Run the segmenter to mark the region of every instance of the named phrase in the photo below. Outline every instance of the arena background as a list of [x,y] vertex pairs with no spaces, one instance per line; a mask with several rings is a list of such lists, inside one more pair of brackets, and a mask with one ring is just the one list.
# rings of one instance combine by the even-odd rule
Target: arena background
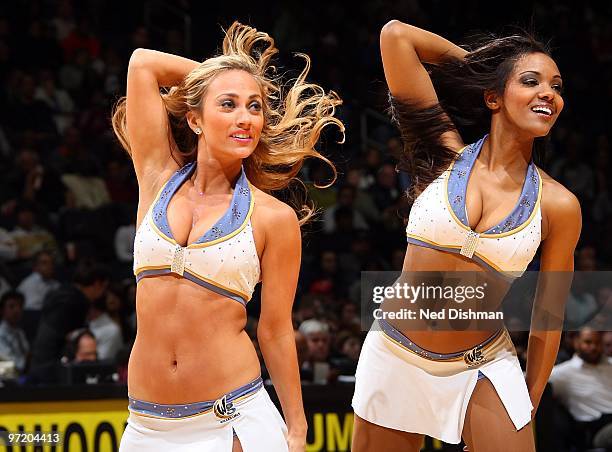
[[[127,62],[134,47],[153,48],[201,60],[213,54],[222,41],[221,29],[237,19],[273,35],[281,52],[277,64],[291,78],[300,67],[292,52],[304,52],[312,57],[311,80],[337,92],[345,102],[338,112],[347,127],[346,143],[335,144],[336,136],[327,134],[319,147],[338,166],[339,178],[331,188],[315,189],[313,182],[326,182],[330,171],[318,164],[306,164],[302,176],[322,214],[304,228],[302,267],[294,312],[296,330],[309,318],[328,324],[329,332],[316,343],[302,342],[304,396],[310,427],[307,450],[349,450],[352,425],[351,399],[356,361],[364,335],[359,324],[359,279],[361,270],[400,270],[405,248],[403,223],[398,214],[406,179],[394,170],[394,157],[402,146],[385,113],[387,96],[378,44],[380,27],[393,17],[428,29],[460,43],[473,31],[499,31],[506,25],[533,26],[544,38],[552,38],[554,53],[564,79],[566,106],[552,133],[550,150],[540,165],[579,197],[583,214],[583,231],[576,255],[576,270],[610,270],[612,255],[612,208],[610,170],[610,105],[612,101],[612,2],[553,1],[492,3],[483,1],[433,1],[303,2],[291,1],[245,2],[139,1],[6,1],[0,13],[0,293],[16,289],[26,295],[26,308],[21,323],[33,348],[44,295],[60,284],[68,284],[79,262],[91,259],[111,267],[113,283],[100,308],[121,328],[120,345],[109,361],[94,369],[98,382],[68,365],[54,378],[27,367],[14,371],[7,363],[0,392],[0,431],[57,431],[69,436],[65,450],[116,450],[126,418],[126,364],[135,331],[134,305],[135,283],[131,273],[131,251],[138,189],[130,161],[115,139],[110,126],[111,107],[125,91]],[[534,425],[540,451],[575,450],[574,423],[564,407],[547,392]],[[600,291],[575,308],[578,315],[588,316],[610,302],[610,292]],[[255,342],[258,296],[249,305],[248,330]],[[572,334],[565,334],[558,362],[572,357]],[[462,450],[428,439],[425,450]],[[513,339],[524,358],[527,335],[518,333]],[[311,322],[303,334],[319,327]],[[537,257],[529,269],[538,269]],[[319,363],[309,365],[315,354]]]

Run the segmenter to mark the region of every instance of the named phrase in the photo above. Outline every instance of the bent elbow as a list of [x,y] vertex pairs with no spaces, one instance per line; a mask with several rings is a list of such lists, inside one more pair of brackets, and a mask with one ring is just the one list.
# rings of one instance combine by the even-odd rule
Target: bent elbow
[[149,58],[150,50],[142,48],[136,48],[132,53],[129,61],[128,68],[139,68],[144,67],[148,58]]
[[398,19],[393,19],[386,23],[382,28],[380,34],[381,41],[386,40],[392,40],[396,39],[401,35],[401,31],[403,24]]

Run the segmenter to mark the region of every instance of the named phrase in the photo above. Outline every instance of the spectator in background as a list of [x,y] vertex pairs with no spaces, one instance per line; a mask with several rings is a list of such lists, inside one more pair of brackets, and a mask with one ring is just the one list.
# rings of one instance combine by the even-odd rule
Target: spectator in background
[[381,151],[375,148],[370,148],[366,151],[365,158],[365,164],[364,173],[361,180],[360,184],[360,188],[366,190],[375,184],[377,178],[377,174],[382,162]]
[[22,132],[22,138],[26,131],[30,131],[29,135],[36,145],[48,145],[56,140],[57,134],[57,130],[53,118],[53,114],[46,104],[36,99],[35,96],[36,82],[33,76],[29,74],[21,75],[21,79],[17,86],[18,92],[13,104],[8,108],[11,108],[11,115],[8,117],[9,123],[14,131]]
[[135,209],[131,210],[128,213],[124,208],[123,215],[124,219],[121,226],[119,226],[115,232],[114,243],[115,254],[119,262],[121,262],[131,274],[132,269],[131,268],[133,262],[134,244],[136,229],[136,220]]
[[322,384],[326,383],[330,373],[330,366],[328,362],[330,353],[331,337],[329,330],[329,326],[325,323],[315,319],[311,319],[303,322],[299,328],[299,332],[305,336],[308,347],[308,358],[303,364],[301,368],[308,373],[312,373],[312,383]]
[[105,311],[112,320],[112,321],[118,325],[121,331],[121,336],[124,343],[133,338],[133,330],[128,317],[128,308],[126,304],[125,298],[128,292],[129,286],[111,285],[108,290],[105,300],[106,306]]
[[0,330],[0,361],[13,361],[16,371],[20,374],[26,370],[29,350],[29,345],[24,331],[19,326],[23,312],[24,298],[19,292],[11,291],[4,294],[0,299],[0,311],[1,315]]
[[53,72],[47,71],[42,71],[39,85],[36,89],[34,97],[45,104],[51,110],[56,127],[60,135],[73,123],[73,114],[75,110],[75,106],[73,101],[68,92],[56,86],[55,76]]
[[54,253],[57,251],[57,244],[53,235],[38,223],[36,209],[31,203],[25,202],[21,202],[16,209],[16,225],[10,233],[11,238],[16,242],[18,249],[17,256],[26,259],[32,259],[36,253],[45,250]]
[[[107,163],[106,168],[105,183],[112,202],[119,203],[134,203],[138,197],[138,187],[134,184],[133,169],[125,163],[125,159],[113,158]],[[132,212],[137,209],[130,207],[128,215],[132,217]],[[135,223],[135,214],[133,217],[133,223]]]
[[6,293],[12,289],[11,285],[8,280],[6,276],[7,271],[5,267],[1,264],[1,259],[0,261],[0,296],[4,295]]
[[95,162],[92,158],[85,156],[79,156],[73,163],[72,168],[69,172],[62,175],[62,182],[71,190],[75,197],[76,207],[82,207],[93,210],[103,206],[110,202],[110,197],[104,181],[100,176]]
[[608,358],[612,358],[612,331],[607,331],[602,333],[602,340],[603,352],[604,356]]
[[337,231],[336,222],[336,212],[340,209],[350,209],[352,213],[352,228],[358,230],[367,230],[369,227],[362,214],[355,207],[356,188],[351,185],[344,185],[339,189],[336,204],[326,210],[323,215],[324,227],[324,231],[327,233],[332,233]]
[[557,355],[556,364],[559,364],[563,362],[568,361],[571,359],[575,352],[574,346],[576,341],[577,333],[576,331],[563,331],[562,334],[559,350]]
[[[361,341],[360,336],[349,331],[341,331],[338,335],[334,347],[335,351],[334,356],[330,359],[330,363],[333,367],[338,375],[346,377],[354,377],[361,349]],[[354,380],[344,378],[343,381],[354,381]]]
[[0,228],[0,262],[5,262],[14,260],[20,257],[18,253],[19,249],[16,241],[6,229]]
[[308,190],[309,196],[318,208],[327,209],[335,204],[337,197],[335,189],[330,186],[325,186],[333,181],[333,174],[329,169],[327,165],[322,162],[315,161],[311,163],[310,182],[305,184]]
[[89,330],[85,328],[81,328],[73,331],[68,335],[62,359],[62,363],[66,364],[69,363],[93,362],[99,360],[97,342],[94,334]]
[[575,340],[575,354],[571,359],[554,367],[550,379],[554,395],[568,410],[575,422],[576,437],[579,447],[590,447],[594,437],[600,429],[612,422],[612,360],[603,355],[602,340],[602,333],[588,328],[582,328]]
[[602,286],[597,290],[596,297],[596,301],[598,306],[597,311],[593,319],[589,322],[589,326],[596,330],[605,331],[610,329],[612,324],[612,287],[608,286]]
[[43,300],[48,292],[59,288],[60,283],[54,279],[55,267],[54,259],[52,254],[46,251],[42,251],[35,254],[33,269],[32,273],[22,280],[17,289],[20,292],[25,296],[25,310],[41,311],[43,304]]
[[90,21],[88,17],[84,15],[79,20],[76,27],[75,26],[61,42],[62,47],[64,51],[65,60],[70,61],[78,51],[83,50],[93,59],[99,56],[101,46],[99,40],[95,35],[91,33],[90,26]]
[[36,203],[40,206],[44,206],[45,212],[55,212],[61,204],[62,194],[65,188],[60,179],[59,175],[47,165],[39,164],[39,157],[37,153],[31,152],[35,162],[28,167],[22,165],[23,188],[22,199]]
[[334,228],[333,232],[324,234],[319,237],[319,239],[323,248],[332,249],[339,253],[348,252],[350,251],[353,237],[356,231],[354,223],[355,215],[355,211],[352,207],[338,205],[336,210],[334,212],[333,220]]
[[60,68],[59,75],[59,79],[62,87],[67,90],[78,105],[87,101],[86,95],[87,87],[93,83],[93,79],[95,79],[95,75],[91,58],[85,49],[78,49],[72,57]]
[[352,235],[351,240],[350,249],[346,252],[339,255],[338,258],[340,273],[343,277],[344,284],[348,286],[352,282],[359,282],[361,273],[365,269],[367,262],[376,258],[377,253],[372,248],[372,234],[365,231],[358,231]]
[[597,270],[597,266],[596,249],[592,246],[588,245],[584,246],[577,250],[576,269],[579,271],[592,272]]
[[300,325],[303,321],[320,317],[324,311],[322,297],[316,294],[308,293],[301,297],[294,315],[295,322]]
[[294,331],[296,343],[296,348],[299,368],[300,370],[300,380],[303,382],[308,382],[312,381],[313,377],[312,371],[304,365],[308,359],[309,353],[308,348],[308,344],[305,336],[300,332],[300,331],[296,330]]
[[133,246],[136,230],[135,224],[131,224],[127,225],[121,226],[116,231],[114,240],[115,252],[118,260],[123,263],[129,263],[133,262]]
[[55,30],[55,36],[58,41],[63,41],[71,32],[75,26],[74,11],[71,0],[61,0],[56,4],[57,10],[54,17],[52,18],[51,23]]
[[117,353],[123,346],[123,339],[120,326],[114,321],[111,318],[106,311],[106,305],[110,292],[106,292],[105,296],[92,300],[88,315],[88,325],[96,340],[99,360],[115,360]]
[[387,209],[395,204],[399,198],[400,192],[398,188],[397,175],[394,164],[384,163],[377,173],[376,182],[370,191],[375,203],[380,211]]
[[43,206],[47,211],[54,212],[58,209],[62,201],[63,185],[55,172],[41,163],[39,154],[31,148],[23,147],[16,156],[14,165],[6,175],[5,188],[0,195],[5,204],[6,213],[10,215],[19,198]]
[[314,293],[328,295],[333,295],[343,290],[342,276],[338,270],[338,260],[336,252],[332,250],[326,249],[320,253],[317,271],[313,276],[308,285],[309,292]]
[[24,317],[24,329],[29,339],[32,340],[35,334],[39,321],[44,299],[48,293],[59,288],[60,283],[54,279],[55,265],[53,255],[45,251],[41,251],[35,255],[32,273],[22,280],[16,289],[25,296]]
[[565,324],[568,328],[580,328],[595,317],[600,307],[597,302],[594,291],[593,279],[589,273],[596,270],[596,260],[595,249],[591,246],[585,246],[576,251],[576,271],[566,305]]
[[108,268],[89,260],[79,262],[71,284],[67,284],[48,294],[44,301],[39,327],[32,348],[32,371],[44,379],[44,366],[54,366],[60,358],[65,342],[66,335],[71,331],[85,326],[88,313],[93,302],[105,295],[109,281],[109,273]]
[[360,166],[355,166],[348,169],[346,176],[346,184],[354,188],[355,193],[354,206],[356,210],[360,213],[369,225],[373,225],[380,221],[380,216],[381,214],[373,200],[371,195],[367,191],[362,189],[360,185],[363,178],[364,171]]
[[350,332],[359,333],[361,330],[361,324],[359,316],[359,309],[357,304],[350,302],[346,302],[341,305],[338,326],[338,330],[346,330]]

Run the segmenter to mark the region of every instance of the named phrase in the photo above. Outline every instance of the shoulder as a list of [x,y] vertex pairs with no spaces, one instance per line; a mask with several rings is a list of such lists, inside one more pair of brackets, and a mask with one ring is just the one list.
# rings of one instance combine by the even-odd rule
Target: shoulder
[[42,281],[42,279],[38,273],[34,272],[33,272],[22,280],[20,284],[18,286],[18,291],[19,289],[20,288],[28,288]]
[[256,207],[254,213],[260,221],[271,228],[282,227],[299,227],[299,223],[297,215],[293,208],[277,198],[258,189],[254,188],[252,189]]
[[573,222],[580,221],[581,215],[581,209],[579,201],[573,193],[541,169],[537,168],[542,178],[542,206],[543,212],[551,222],[551,227],[556,222],[572,221]]

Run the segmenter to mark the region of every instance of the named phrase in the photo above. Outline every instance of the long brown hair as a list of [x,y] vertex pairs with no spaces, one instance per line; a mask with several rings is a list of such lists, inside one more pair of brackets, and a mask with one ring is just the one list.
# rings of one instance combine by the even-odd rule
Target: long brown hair
[[[507,36],[479,35],[472,38],[471,49],[464,59],[449,58],[438,64],[426,65],[439,99],[438,103],[425,107],[404,99],[389,96],[391,117],[401,132],[404,148],[397,168],[410,174],[412,184],[407,196],[411,202],[434,180],[445,171],[456,157],[456,152],[445,144],[441,138],[442,134],[452,130],[457,131],[467,144],[475,141],[489,131],[491,126],[491,112],[484,103],[484,92],[490,90],[502,95],[516,63],[521,57],[534,53],[541,53],[551,56],[549,44],[541,42],[530,32],[522,30],[518,33]],[[547,137],[539,137],[534,139],[533,150],[535,161],[543,155],[547,142]]]

